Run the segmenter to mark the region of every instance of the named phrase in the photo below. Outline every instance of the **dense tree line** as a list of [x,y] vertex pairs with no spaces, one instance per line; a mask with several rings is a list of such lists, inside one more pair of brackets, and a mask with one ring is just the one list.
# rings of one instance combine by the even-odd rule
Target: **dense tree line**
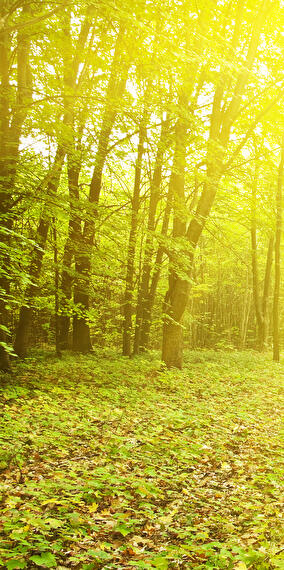
[[1,206],[0,343],[1,369],[8,370],[11,355],[23,358],[37,342],[55,343],[58,356],[65,349],[86,353],[95,345],[120,345],[125,356],[160,347],[166,365],[181,367],[183,342],[189,347],[264,348],[274,341],[274,359],[279,359],[281,326],[281,230],[284,141],[281,18],[284,8],[275,0],[176,1],[162,0],[54,2],[23,0],[3,0],[0,9],[0,182]]

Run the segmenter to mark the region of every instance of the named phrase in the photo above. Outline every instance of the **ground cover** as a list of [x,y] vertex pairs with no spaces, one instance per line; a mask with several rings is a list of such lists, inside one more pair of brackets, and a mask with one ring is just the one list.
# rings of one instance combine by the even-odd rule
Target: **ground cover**
[[65,356],[60,362],[45,354],[38,354],[16,367],[14,377],[6,376],[1,393],[0,447],[1,489],[0,564],[9,570],[16,568],[81,568],[85,570],[107,569],[158,568],[263,570],[284,568],[283,527],[283,435],[281,431],[281,413],[283,409],[284,365],[272,363],[270,357],[246,352],[187,352],[184,371],[164,370],[155,355],[129,360],[109,351],[88,356]]

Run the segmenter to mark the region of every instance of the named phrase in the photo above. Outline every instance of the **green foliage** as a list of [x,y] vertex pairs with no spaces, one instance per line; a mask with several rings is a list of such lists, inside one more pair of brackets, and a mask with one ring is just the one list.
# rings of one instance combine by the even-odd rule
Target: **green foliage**
[[2,494],[1,565],[8,569],[41,567],[48,568],[70,565],[87,570],[102,568],[187,568],[271,570],[282,567],[283,559],[280,543],[283,535],[280,501],[283,471],[280,435],[280,418],[283,405],[282,367],[271,363],[268,358],[251,353],[187,352],[184,371],[164,371],[155,355],[130,360],[118,357],[110,349],[93,356],[77,357],[66,356],[59,362],[40,354],[17,366],[16,374],[4,388],[1,395],[1,448]]

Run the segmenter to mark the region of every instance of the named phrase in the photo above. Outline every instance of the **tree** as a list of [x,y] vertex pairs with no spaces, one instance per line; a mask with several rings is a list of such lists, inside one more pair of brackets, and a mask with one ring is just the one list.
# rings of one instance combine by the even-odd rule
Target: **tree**
[[273,359],[279,363],[280,357],[279,328],[279,304],[280,282],[281,277],[280,260],[281,235],[282,231],[282,192],[283,180],[284,158],[284,135],[283,135],[281,147],[281,154],[278,172],[276,199],[276,219],[275,242],[275,278],[273,304]]

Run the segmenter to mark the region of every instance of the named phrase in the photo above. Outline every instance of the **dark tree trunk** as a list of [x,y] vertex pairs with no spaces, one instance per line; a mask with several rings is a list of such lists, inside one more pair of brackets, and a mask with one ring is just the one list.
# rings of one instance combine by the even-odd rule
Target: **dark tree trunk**
[[260,346],[264,349],[267,343],[268,327],[268,305],[270,284],[272,264],[273,260],[274,236],[271,236],[268,245],[266,263],[265,274],[263,290],[262,307],[263,321],[263,325],[260,337]]
[[[16,333],[14,347],[15,353],[21,358],[25,358],[30,344],[30,329],[32,324],[33,314],[33,300],[38,291],[38,281],[40,277],[42,267],[44,252],[51,220],[48,203],[44,205],[42,217],[40,219],[36,233],[35,240],[36,244],[33,248],[29,270],[29,275],[32,282],[28,287],[25,294],[25,305],[21,307]],[[45,183],[47,186],[47,195],[49,198],[56,194],[59,183],[65,152],[60,146],[57,151],[51,171],[47,175]]]
[[[89,301],[89,283],[91,271],[91,260],[90,255],[85,255],[76,251],[75,258],[76,286],[74,289],[74,297],[75,313],[73,319],[73,334],[72,347],[73,351],[85,353],[92,350],[92,346],[88,319]],[[83,252],[85,244],[81,239],[76,245],[81,243],[81,252]]]
[[267,329],[267,308],[269,293],[270,278],[271,272],[273,253],[274,236],[271,236],[268,243],[266,264],[262,300],[260,299],[258,269],[257,248],[257,231],[256,214],[257,192],[257,164],[256,167],[255,175],[252,187],[251,218],[251,233],[252,255],[252,271],[253,293],[257,330],[257,348],[259,351],[263,351],[266,343]]
[[252,271],[253,293],[254,304],[255,310],[257,329],[257,347],[259,351],[263,349],[261,337],[263,336],[263,317],[260,304],[259,291],[258,273],[257,252],[257,238],[256,215],[256,204],[257,182],[257,165],[254,179],[252,185],[251,217],[251,234],[252,256]]
[[[141,334],[140,347],[142,351],[146,350],[149,346],[149,341],[152,318],[152,312],[154,304],[157,288],[159,282],[162,263],[165,251],[164,247],[161,243],[158,248],[153,268],[152,276],[148,292],[143,305],[143,311],[141,327]],[[167,234],[172,206],[172,188],[169,186],[166,205],[164,215],[161,234],[164,238]]]
[[[60,139],[52,167],[46,177],[40,189],[42,192],[42,186],[46,187],[46,199],[39,222],[36,234],[35,239],[37,245],[33,248],[29,272],[33,284],[28,286],[25,297],[26,301],[25,305],[21,309],[16,334],[14,349],[17,354],[22,358],[26,356],[30,341],[30,329],[33,317],[33,300],[38,291],[38,282],[40,277],[47,238],[51,221],[50,203],[50,198],[56,195],[60,180],[61,173],[68,143],[64,129],[60,135]],[[82,25],[77,44],[76,51],[73,58],[70,56],[71,52],[70,40],[69,36],[70,32],[70,12],[66,11],[66,15],[64,31],[66,42],[69,42],[70,51],[66,49],[66,55],[64,63],[64,76],[63,80],[64,88],[64,108],[63,125],[69,127],[72,125],[72,120],[73,114],[70,102],[70,96],[75,87],[77,75],[81,58],[81,51],[83,50],[91,24],[88,15]]]
[[74,285],[74,304],[78,306],[74,313],[73,322],[73,350],[81,352],[85,352],[91,349],[91,340],[88,316],[90,304],[90,292],[89,287],[91,275],[91,267],[93,243],[95,231],[95,223],[102,184],[102,177],[108,151],[108,146],[110,137],[115,121],[119,107],[120,102],[124,92],[130,63],[129,60],[125,61],[125,55],[123,45],[125,33],[124,27],[121,27],[117,37],[111,71],[107,89],[105,108],[100,132],[94,169],[89,191],[89,203],[90,207],[81,238],[81,250],[75,251],[75,257],[76,277]]
[[[176,269],[180,264],[179,260],[181,252],[180,250],[177,256],[174,252],[170,252],[169,285],[164,304],[164,320],[163,331],[162,358],[166,363],[168,367],[175,366],[180,369],[182,365],[182,326],[180,321],[185,307],[184,303],[184,294],[179,296],[182,290],[187,291],[188,287],[188,283],[178,277]],[[173,221],[173,239],[178,239],[186,235],[186,212],[185,203],[184,180],[187,146],[188,119],[185,119],[188,109],[188,95],[182,93],[179,100],[179,117],[176,123],[175,130],[175,150],[170,181],[170,193],[173,197],[174,216]],[[183,89],[186,94],[185,85]]]

